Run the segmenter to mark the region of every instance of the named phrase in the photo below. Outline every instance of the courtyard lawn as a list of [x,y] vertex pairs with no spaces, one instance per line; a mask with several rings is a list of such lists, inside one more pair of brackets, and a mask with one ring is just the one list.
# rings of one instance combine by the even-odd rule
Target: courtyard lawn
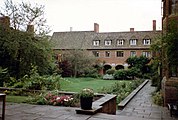
[[24,103],[27,99],[29,97],[25,96],[19,96],[7,95],[6,98],[6,102],[20,103]]
[[78,92],[84,88],[91,88],[95,91],[93,92],[98,92],[100,90],[104,87],[111,87],[114,83],[119,82],[131,82],[127,80],[128,81],[122,80],[123,81],[115,80],[107,80],[92,78],[65,78],[65,80],[61,82],[61,90],[66,91],[74,92]]

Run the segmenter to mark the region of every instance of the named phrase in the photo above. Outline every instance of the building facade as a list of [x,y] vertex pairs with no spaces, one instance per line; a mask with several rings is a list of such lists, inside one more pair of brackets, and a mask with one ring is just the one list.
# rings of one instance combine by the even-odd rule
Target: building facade
[[62,50],[79,49],[83,49],[88,50],[88,51],[93,53],[96,58],[103,64],[104,68],[104,72],[108,69],[112,68],[119,69],[127,68],[128,66],[129,65],[125,62],[129,56],[139,56],[143,55],[150,58],[152,57],[152,53],[149,48],[152,43],[153,43],[154,39],[161,35],[161,31],[156,30],[156,22],[157,21],[153,20],[153,30],[151,31],[134,31],[134,28],[130,28],[130,31],[126,32],[99,32],[99,24],[95,23],[94,24],[94,31],[79,31],[59,32],[54,32],[51,39],[51,43],[53,44],[53,50],[58,51],[59,51],[60,56],[62,51]]
[[[164,101],[164,106],[167,106],[167,103],[171,103],[177,101],[178,101],[178,91],[176,87],[174,87],[178,85],[178,66],[177,66],[170,64],[170,62],[167,58],[166,50],[163,47],[162,52],[162,74],[161,74],[163,78],[162,83],[162,90]],[[164,35],[170,32],[170,25],[172,22],[177,23],[174,25],[178,25],[178,0],[162,0],[163,6],[163,13],[162,24],[163,28],[162,33]],[[172,68],[172,67],[176,68],[176,69],[173,73]],[[175,50],[176,51],[171,51],[174,52],[176,54],[177,51]],[[178,40],[178,38],[175,38],[175,40]],[[176,27],[178,28],[178,26]],[[178,31],[178,29],[176,30]],[[174,32],[176,32],[175,30]],[[163,43],[164,45],[164,42]]]

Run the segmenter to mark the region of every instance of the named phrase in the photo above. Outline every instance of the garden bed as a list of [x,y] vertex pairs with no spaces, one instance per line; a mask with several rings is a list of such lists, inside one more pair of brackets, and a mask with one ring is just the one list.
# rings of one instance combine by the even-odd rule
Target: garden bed
[[[79,92],[73,92],[57,91],[53,97],[55,98],[53,99],[51,98],[47,100],[46,98],[45,98],[48,92],[50,92],[51,91],[41,90],[30,90],[18,88],[5,88],[1,87],[0,90],[2,92],[4,92],[11,95],[25,96],[34,95],[30,98],[29,96],[28,99],[30,99],[26,102],[29,103],[35,104],[39,104],[46,105],[44,104],[53,105],[69,106],[76,107],[80,107],[79,100],[79,96],[77,96],[77,93]],[[121,80],[123,81],[114,82],[116,83],[114,84],[109,87],[103,87],[103,89],[99,90],[104,93],[100,94],[95,94],[95,96],[94,101],[98,100],[106,94],[112,94],[117,95],[117,105],[119,102],[118,100],[122,100],[125,96],[128,96],[131,91],[132,91],[140,85],[143,81],[137,80],[130,81],[125,81]],[[78,98],[74,101],[71,102],[73,103],[68,105],[64,104],[56,104],[56,98],[59,102],[61,100],[59,95],[62,95],[63,100],[66,99],[64,100],[68,99],[67,100],[71,97]],[[46,102],[46,100],[48,101],[50,102]],[[13,102],[12,100],[11,102]],[[44,94],[41,94],[42,93]]]

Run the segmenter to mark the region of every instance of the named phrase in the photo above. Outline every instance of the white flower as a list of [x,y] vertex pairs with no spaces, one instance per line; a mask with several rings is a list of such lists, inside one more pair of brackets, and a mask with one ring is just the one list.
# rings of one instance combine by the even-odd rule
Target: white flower
[[61,97],[57,97],[56,100],[59,100],[60,98]]

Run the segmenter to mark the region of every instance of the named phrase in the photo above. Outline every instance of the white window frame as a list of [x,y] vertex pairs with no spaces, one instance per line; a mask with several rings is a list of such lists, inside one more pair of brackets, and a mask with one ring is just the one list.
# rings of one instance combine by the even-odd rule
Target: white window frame
[[[116,51],[116,57],[124,57],[124,51]],[[119,55],[121,55],[117,53],[122,52],[122,56],[117,56]]]
[[146,45],[150,45],[151,44],[151,40],[149,39],[143,39],[143,44]]
[[95,46],[99,46],[100,44],[100,40],[93,40],[93,45]]
[[120,46],[124,45],[124,40],[122,39],[118,40],[117,41],[117,45]]
[[105,40],[104,42],[105,46],[111,46],[112,42],[112,40]]
[[[135,57],[136,55],[136,51],[130,51],[130,55],[131,57]],[[133,53],[134,53],[134,54],[133,55]]]
[[99,51],[93,51],[94,56],[96,57],[100,57],[100,55]]
[[144,51],[143,50],[142,55],[149,58],[151,57],[151,52],[149,51]]
[[130,41],[130,45],[137,45],[137,39],[130,39],[129,43]]
[[[107,57],[107,58],[111,56],[111,52],[109,51],[105,51],[105,57]],[[107,55],[108,53],[108,57]]]

